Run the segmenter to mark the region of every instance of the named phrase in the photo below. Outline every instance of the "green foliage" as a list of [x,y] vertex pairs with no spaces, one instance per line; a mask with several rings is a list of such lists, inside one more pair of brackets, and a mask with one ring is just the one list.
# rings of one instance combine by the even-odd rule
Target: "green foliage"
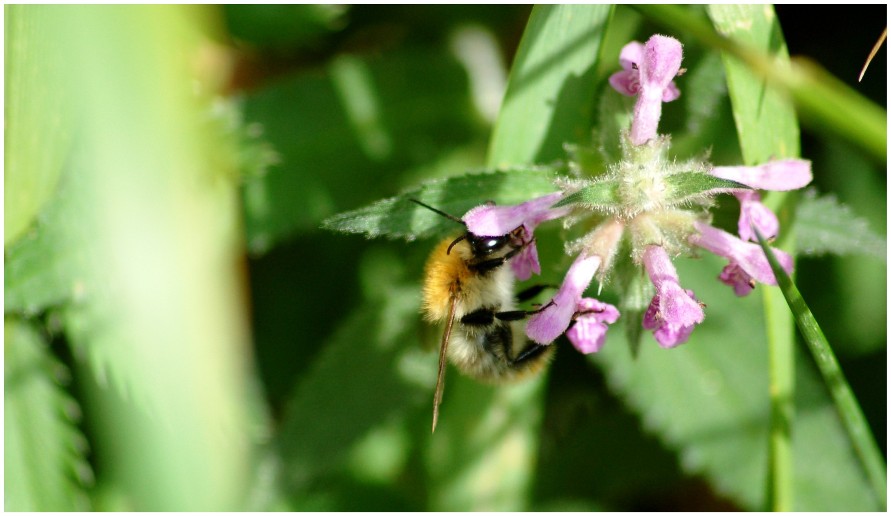
[[[118,486],[127,493],[121,507],[140,509],[231,509],[240,507],[251,459],[248,410],[256,410],[243,364],[247,333],[234,263],[239,255],[233,163],[217,156],[234,156],[218,125],[206,122],[211,105],[206,95],[195,96],[195,85],[212,77],[195,77],[189,59],[195,56],[208,13],[170,6],[58,6],[50,12],[66,21],[54,35],[54,60],[79,64],[58,70],[71,98],[77,98],[76,141],[65,151],[59,186],[52,201],[45,203],[33,232],[6,249],[7,313],[22,313],[35,325],[45,313],[64,338],[74,368],[85,381],[82,396],[89,400],[90,438],[101,486]],[[35,478],[28,463],[16,462],[8,477]],[[41,454],[31,443],[22,453]]]
[[61,58],[60,47],[64,43],[55,38],[46,38],[45,34],[55,34],[61,30],[65,21],[58,11],[47,7],[9,6],[5,12],[7,21],[5,26],[6,70],[4,84],[6,104],[5,148],[16,151],[4,153],[4,247],[14,242],[32,225],[37,214],[54,193],[65,157],[73,138],[72,123],[75,109],[70,90],[65,87],[70,63]]
[[85,459],[87,443],[75,424],[81,409],[60,384],[59,379],[69,377],[68,370],[50,354],[46,343],[37,330],[28,323],[15,317],[4,317],[5,358],[4,403],[5,493],[4,508],[8,511],[88,511],[89,504],[84,485],[92,481],[92,472]]
[[580,205],[593,210],[602,209],[606,210],[617,207],[621,205],[621,200],[619,194],[620,180],[609,180],[601,181],[595,184],[580,189],[564,197],[553,206],[558,207]]
[[[440,49],[424,52],[402,49],[376,57],[338,57],[316,73],[297,74],[247,97],[244,102],[245,120],[260,127],[279,155],[279,162],[262,175],[246,178],[244,188],[246,221],[249,249],[258,255],[290,236],[316,229],[321,221],[337,212],[391,194],[397,185],[394,179],[397,173],[436,159],[443,148],[467,142],[476,125],[471,118],[466,79],[455,59]],[[412,91],[425,91],[425,96],[412,95]]]
[[[778,296],[775,291],[765,290],[764,295],[768,353],[769,391],[771,406],[769,449],[768,499],[766,506],[779,511],[790,511],[796,506],[793,460],[792,432],[794,428],[794,338],[792,334],[790,316],[777,302]],[[741,61],[724,51],[723,58],[726,78],[743,159],[746,165],[756,165],[775,158],[798,157],[800,142],[798,122],[793,107],[778,90],[769,86],[766,79],[757,76]],[[717,31],[737,43],[759,51],[771,57],[778,66],[788,65],[788,51],[773,9],[769,6],[710,5],[708,11]],[[789,194],[772,192],[770,199],[778,207]],[[794,251],[787,242],[784,248],[788,253]]]
[[463,214],[473,207],[495,198],[505,204],[513,204],[555,191],[552,181],[555,177],[552,169],[544,167],[538,169],[520,169],[473,174],[426,183],[401,195],[378,201],[366,207],[336,215],[322,222],[322,228],[347,233],[359,233],[371,238],[383,236],[411,240],[458,229],[455,223],[412,202],[411,199],[416,199],[449,214]]
[[887,243],[884,239],[871,230],[866,220],[856,215],[850,207],[842,204],[832,195],[818,196],[814,190],[808,190],[797,206],[794,230],[800,243],[801,252],[806,255],[837,254],[835,255],[858,254],[875,257],[884,260],[886,256]]
[[887,477],[885,463],[858,403],[840,367],[833,351],[815,318],[789,276],[784,271],[762,236],[756,231],[759,243],[765,253],[808,349],[833,399],[837,411],[871,485],[874,498],[883,510],[887,505]]
[[[814,74],[794,64],[763,63],[766,52],[786,54],[783,34],[771,8],[675,6],[250,6],[11,6],[6,8],[5,413],[6,508],[12,510],[226,510],[345,511],[490,510],[760,510],[779,497],[765,488],[780,472],[768,451],[779,430],[776,408],[791,411],[784,482],[797,510],[875,510],[880,507],[819,372],[794,341],[784,302],[774,295],[739,298],[714,279],[724,264],[712,256],[678,262],[682,284],[706,304],[706,318],[683,347],[663,351],[639,325],[653,288],[645,275],[626,274],[591,287],[591,293],[620,307],[623,315],[600,354],[584,357],[562,339],[549,372],[513,386],[482,385],[449,368],[438,429],[429,433],[440,329],[424,324],[419,313],[422,274],[431,243],[413,241],[459,232],[459,225],[409,201],[414,198],[458,217],[480,203],[512,204],[555,191],[557,178],[601,178],[597,186],[577,192],[575,200],[612,203],[616,186],[603,178],[617,160],[634,101],[606,85],[623,45],[660,31],[683,41],[686,73],[675,79],[683,97],[664,106],[660,132],[671,132],[674,161],[706,158],[728,166],[798,155],[799,136],[792,101],[802,109],[805,146],[821,195],[766,197],[783,222],[779,246],[819,253],[867,255],[869,264],[799,260],[796,280],[827,335],[842,335],[835,350],[874,434],[883,435],[885,361],[884,288],[884,159],[874,142],[885,137],[872,121],[883,109],[870,104],[843,123],[816,106],[815,98],[840,111],[859,105],[832,81],[814,88]],[[559,285],[570,259],[563,250],[576,229],[545,222],[535,233],[543,270],[534,283]],[[784,379],[795,383],[785,406],[771,400],[773,342],[779,334],[789,346]],[[672,187],[685,192],[740,186],[700,174],[675,174]],[[735,198],[719,195],[715,223],[732,227],[738,215]],[[807,128],[821,124],[844,140],[814,140]],[[717,38],[708,17],[736,42]]]
[[305,47],[312,47],[320,39],[343,27],[348,11],[348,5],[313,5],[309,4],[291,5],[275,5],[229,4],[223,7],[228,28],[231,36],[241,42],[282,53],[293,53]]
[[[693,290],[707,306],[705,322],[694,331],[688,343],[668,353],[658,348],[649,336],[645,336],[635,359],[631,354],[621,332],[610,332],[604,349],[595,357],[611,387],[626,399],[631,408],[640,414],[646,430],[659,436],[667,446],[678,451],[681,465],[687,472],[705,474],[720,492],[746,507],[757,508],[766,505],[764,490],[768,470],[767,441],[770,425],[770,403],[768,397],[768,354],[761,303],[755,296],[739,298],[714,279],[723,265],[718,258],[704,256],[702,260],[676,263],[684,286]],[[796,372],[799,388],[796,393],[795,452],[796,468],[795,488],[799,510],[872,510],[869,491],[829,399],[811,367],[801,366]],[[820,443],[835,442],[829,450]],[[732,305],[732,310],[718,309]]]
[[562,158],[564,143],[588,142],[596,88],[595,73],[600,55],[600,47],[611,8],[607,5],[588,6],[570,5],[542,5],[534,9],[519,46],[499,116],[494,128],[488,159],[489,167],[535,163],[545,163]]
[[[756,165],[772,159],[798,156],[800,142],[798,124],[793,107],[777,89],[769,87],[767,80],[756,75],[742,61],[727,53],[723,53],[725,75],[744,161],[746,165]],[[708,12],[718,32],[741,44],[745,44],[775,58],[779,63],[788,62],[788,53],[781,29],[771,8],[762,6],[728,5],[713,5],[708,7]]]

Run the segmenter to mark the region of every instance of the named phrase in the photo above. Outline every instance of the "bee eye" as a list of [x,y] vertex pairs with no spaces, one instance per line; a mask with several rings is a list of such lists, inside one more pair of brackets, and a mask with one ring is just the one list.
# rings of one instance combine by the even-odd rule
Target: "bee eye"
[[481,237],[474,235],[472,235],[467,238],[475,255],[481,256],[488,255],[502,248],[509,241],[509,236],[507,235],[495,237]]

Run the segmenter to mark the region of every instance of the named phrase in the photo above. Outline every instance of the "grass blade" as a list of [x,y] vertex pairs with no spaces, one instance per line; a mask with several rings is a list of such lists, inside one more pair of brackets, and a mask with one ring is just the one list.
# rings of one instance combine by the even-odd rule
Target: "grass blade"
[[886,467],[880,451],[856,399],[824,334],[797,288],[779,264],[763,237],[756,229],[756,234],[777,279],[780,288],[793,314],[795,321],[832,397],[844,426],[883,511],[887,507],[886,478]]

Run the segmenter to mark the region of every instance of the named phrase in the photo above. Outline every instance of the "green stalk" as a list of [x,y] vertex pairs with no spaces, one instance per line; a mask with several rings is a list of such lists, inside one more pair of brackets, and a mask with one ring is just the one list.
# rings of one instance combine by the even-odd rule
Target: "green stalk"
[[796,323],[832,397],[839,415],[882,510],[887,510],[887,491],[886,466],[871,430],[827,340],[797,288],[779,264],[763,237],[756,229],[756,234],[773,270],[785,299],[795,318]]
[[786,512],[794,510],[794,469],[791,433],[792,434],[794,411],[794,384],[795,374],[794,351],[794,335],[790,318],[785,308],[781,293],[774,289],[763,289],[763,294],[768,344],[769,390],[771,413],[770,421],[768,497],[770,510]]

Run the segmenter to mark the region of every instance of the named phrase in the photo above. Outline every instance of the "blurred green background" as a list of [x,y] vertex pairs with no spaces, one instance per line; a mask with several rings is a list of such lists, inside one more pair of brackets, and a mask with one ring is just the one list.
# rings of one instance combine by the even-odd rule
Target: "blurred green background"
[[[626,364],[621,336],[609,335],[607,359],[582,357],[563,341],[549,372],[540,380],[512,388],[481,387],[450,370],[439,431],[428,433],[438,334],[419,319],[422,266],[435,241],[372,240],[320,230],[321,221],[431,180],[482,170],[511,66],[532,6],[229,5],[190,7],[6,7],[5,308],[5,507],[9,510],[755,510],[763,508],[766,399],[759,300],[738,300],[713,282],[721,263],[678,264],[682,276],[710,306],[706,322],[684,348],[664,353],[646,334],[641,358]],[[801,258],[795,280],[836,351],[882,449],[886,453],[886,266],[884,258],[852,254]],[[887,99],[887,54],[884,46],[859,84],[859,68],[886,24],[886,6],[788,6],[775,8],[792,57],[807,56],[884,109]],[[797,396],[799,476],[798,508],[809,510],[871,510],[843,435],[810,431],[838,425],[806,354],[801,353]],[[886,163],[802,122],[802,156],[813,161],[816,191],[834,195],[877,234],[886,236]],[[727,93],[717,95],[707,130],[714,163],[741,163]],[[605,49],[668,29],[625,6],[612,13]],[[539,236],[546,281],[559,282],[564,270],[556,231]],[[681,133],[696,99],[666,106],[664,128]],[[707,50],[682,32],[691,78],[707,65]],[[634,369],[660,363],[670,390],[635,376]],[[699,346],[715,359],[700,370],[685,369],[686,349]],[[721,351],[722,341],[740,353],[753,359],[736,363]],[[851,473],[836,491],[815,492],[838,475]],[[683,423],[701,416],[715,427]],[[752,385],[743,394],[725,386]],[[739,456],[757,457],[740,466]]]

